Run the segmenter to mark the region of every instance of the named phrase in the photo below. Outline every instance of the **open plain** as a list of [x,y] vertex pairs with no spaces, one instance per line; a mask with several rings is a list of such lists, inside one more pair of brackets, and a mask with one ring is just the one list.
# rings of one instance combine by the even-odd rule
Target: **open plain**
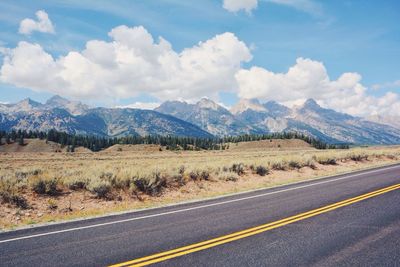
[[230,144],[229,149],[218,151],[169,151],[162,147],[151,145],[118,145],[98,153],[36,152],[0,152],[0,190],[2,205],[0,212],[0,228],[4,230],[29,225],[96,216],[123,211],[128,211],[214,197],[229,194],[280,185],[368,168],[397,163],[400,158],[400,146],[360,147],[342,150],[317,150],[300,140],[271,140]]

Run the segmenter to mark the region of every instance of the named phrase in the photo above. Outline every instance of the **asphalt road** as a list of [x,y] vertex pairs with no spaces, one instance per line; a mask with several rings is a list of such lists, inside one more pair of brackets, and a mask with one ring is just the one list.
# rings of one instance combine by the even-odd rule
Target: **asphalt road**
[[[120,263],[205,241],[280,220],[300,214],[297,221],[284,220],[273,229],[262,231],[256,234],[239,234],[236,240],[207,248],[206,246],[190,254],[191,249],[185,249],[185,255],[179,256],[177,252],[170,252],[171,258],[157,262],[159,266],[400,266],[400,189],[393,188],[363,197],[358,196],[400,183],[400,165],[344,175],[210,200],[88,220],[52,225],[2,233],[0,235],[0,266],[103,266]],[[333,204],[312,214],[307,212]],[[352,198],[351,202],[340,202]]]

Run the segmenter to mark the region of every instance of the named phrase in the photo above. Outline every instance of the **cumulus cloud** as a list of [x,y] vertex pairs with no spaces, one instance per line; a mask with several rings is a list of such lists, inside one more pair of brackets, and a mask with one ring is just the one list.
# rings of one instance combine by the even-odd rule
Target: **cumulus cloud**
[[251,13],[252,10],[256,8],[257,8],[258,2],[258,0],[224,0],[223,3],[223,8],[231,12],[237,12],[243,10],[244,10],[248,13]]
[[88,41],[84,50],[79,52],[73,51],[64,56],[55,58],[44,50],[40,45],[27,42],[21,42],[14,48],[3,51],[4,55],[3,64],[0,70],[0,81],[20,87],[28,88],[38,91],[46,91],[67,96],[93,98],[108,98],[113,97],[122,98],[133,97],[142,93],[146,93],[162,100],[171,99],[181,99],[188,100],[197,99],[205,95],[217,100],[219,91],[232,91],[236,89],[236,83],[234,75],[241,67],[242,63],[251,60],[252,56],[249,48],[232,33],[224,33],[179,52],[174,51],[170,43],[160,36],[156,42],[150,33],[142,26],[136,27],[118,26],[109,32],[110,41],[94,40]]
[[391,92],[381,97],[369,95],[366,87],[361,84],[361,75],[357,73],[344,73],[336,80],[331,80],[323,63],[309,59],[302,58],[298,58],[295,65],[289,68],[286,73],[275,73],[263,68],[254,66],[249,69],[242,69],[237,72],[235,76],[239,86],[238,95],[243,98],[256,98],[264,100],[275,100],[280,102],[297,104],[308,98],[314,98],[324,106],[354,115],[361,116],[376,114],[390,113],[398,110],[400,103],[399,95]]
[[[295,64],[284,73],[275,73],[264,68],[255,66],[248,69],[242,68],[242,63],[251,61],[252,57],[249,47],[232,33],[227,32],[213,37],[181,51],[175,51],[167,40],[161,37],[156,40],[143,26],[135,27],[119,26],[109,31],[110,40],[89,40],[82,51],[73,51],[56,58],[49,54],[38,44],[22,41],[14,48],[1,48],[3,63],[0,69],[0,81],[22,88],[26,88],[40,92],[48,92],[75,98],[104,100],[129,98],[144,94],[155,97],[155,102],[169,100],[185,100],[192,103],[204,96],[220,102],[219,92],[237,93],[239,98],[257,98],[261,100],[274,100],[284,103],[298,104],[308,98],[313,98],[326,107],[360,116],[379,114],[397,114],[400,109],[400,94],[389,92],[382,96],[373,96],[361,82],[361,75],[353,72],[344,73],[338,78],[332,80],[322,62],[304,58],[298,58]],[[144,103],[136,102],[129,107],[152,109],[159,103]]]
[[28,35],[32,33],[33,31],[37,31],[45,33],[55,33],[53,24],[49,18],[48,14],[43,10],[40,10],[36,12],[37,21],[36,19],[36,21],[32,19],[28,18],[23,19],[20,23],[19,29],[19,33]]

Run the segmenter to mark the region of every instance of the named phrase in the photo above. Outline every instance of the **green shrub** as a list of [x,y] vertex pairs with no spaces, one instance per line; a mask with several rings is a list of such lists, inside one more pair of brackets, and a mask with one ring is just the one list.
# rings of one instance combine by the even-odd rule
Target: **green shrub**
[[352,154],[350,157],[350,159],[354,161],[358,161],[367,160],[368,158],[368,156],[366,155],[356,154]]
[[210,176],[210,174],[208,170],[204,170],[200,172],[200,179],[205,180],[209,180]]
[[54,177],[49,179],[41,178],[37,178],[32,180],[31,185],[33,191],[38,194],[57,195],[59,192],[57,188],[58,181],[57,178]]
[[167,186],[167,182],[165,178],[161,176],[160,172],[156,171],[154,171],[149,175],[142,177],[136,178],[133,182],[137,189],[147,194],[152,196],[156,196],[161,194],[163,189]]
[[45,194],[46,192],[46,184],[44,180],[40,179],[39,180],[32,182],[32,189],[35,193],[40,194]]
[[289,166],[289,168],[294,169],[298,169],[302,167],[302,166],[299,162],[294,160],[290,160],[288,164]]
[[72,179],[66,182],[66,186],[67,185],[69,189],[74,190],[86,189],[88,182],[87,180],[78,178],[74,178],[76,179]]
[[0,198],[2,203],[7,203],[12,204],[19,208],[24,209],[28,209],[29,207],[27,200],[22,196],[15,193],[7,192],[0,192]]
[[99,178],[94,178],[92,179],[91,179],[88,185],[88,187],[89,191],[95,194],[97,198],[110,199],[112,198],[111,194],[112,188],[111,183],[108,181],[102,180]]
[[256,167],[256,174],[261,175],[259,176],[264,176],[268,174],[269,172],[268,168],[267,168],[263,166],[260,165]]
[[239,175],[243,175],[245,172],[244,168],[244,164],[242,163],[235,163],[235,165],[234,163],[230,169],[230,171],[234,172]]
[[331,158],[329,157],[327,158],[321,158],[317,160],[318,162],[319,163],[323,165],[336,165],[337,163],[336,159],[335,158]]
[[190,179],[194,180],[198,180],[200,178],[200,174],[198,170],[193,170],[191,171],[190,171],[189,175]]
[[27,200],[22,196],[18,194],[18,191],[21,186],[20,181],[19,181],[13,177],[9,176],[1,176],[0,179],[0,199],[1,203],[8,203],[14,205],[19,208],[24,209],[30,208],[29,207]]

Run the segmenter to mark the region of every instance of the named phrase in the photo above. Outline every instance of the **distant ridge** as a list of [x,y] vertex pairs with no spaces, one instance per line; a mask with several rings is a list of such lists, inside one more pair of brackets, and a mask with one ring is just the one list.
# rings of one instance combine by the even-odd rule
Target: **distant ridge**
[[145,110],[126,108],[106,108],[90,107],[77,101],[71,101],[60,96],[54,96],[43,104],[27,98],[15,104],[0,104],[0,130],[19,130],[46,131],[53,129],[73,134],[85,134],[109,137],[117,137],[131,135],[145,136],[150,135],[163,135],[195,137],[230,136],[236,136],[246,134],[264,134],[284,132],[295,132],[302,133],[328,143],[381,144],[400,144],[400,125],[396,124],[396,119],[392,118],[386,122],[381,118],[372,119],[356,117],[321,107],[314,99],[308,99],[303,105],[292,108],[287,107],[274,101],[262,103],[255,99],[242,99],[233,107],[229,110],[209,99],[205,98],[193,104],[181,101],[166,101],[154,110]]
[[5,131],[16,130],[47,131],[52,129],[73,134],[82,134],[95,135],[109,137],[116,137],[128,135],[166,135],[181,136],[204,137],[212,137],[211,134],[190,123],[169,115],[150,110],[109,108],[92,108],[79,102],[71,101],[59,96],[54,96],[48,100],[45,104],[38,103],[30,99],[26,99],[15,104],[0,104],[0,129]]
[[291,109],[274,101],[269,101],[265,103],[261,103],[256,99],[242,99],[229,111],[215,103],[205,106],[200,105],[201,101],[195,104],[188,104],[184,102],[174,101],[162,103],[156,110],[163,113],[172,115],[188,121],[215,135],[222,136],[226,135],[255,134],[261,134],[279,132],[297,132],[312,136],[329,143],[381,144],[400,144],[400,129],[390,125],[386,125],[370,121],[366,119],[339,112],[321,107],[314,99],[308,99],[303,105]]

